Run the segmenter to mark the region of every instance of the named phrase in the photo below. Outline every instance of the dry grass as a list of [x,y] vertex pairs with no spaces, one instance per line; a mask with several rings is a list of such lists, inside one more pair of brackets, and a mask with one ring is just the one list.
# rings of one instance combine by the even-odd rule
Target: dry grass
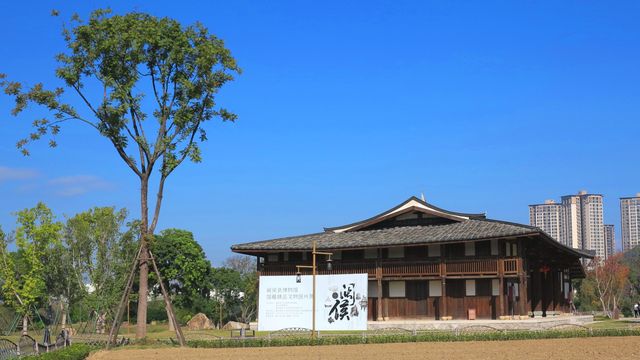
[[266,360],[335,359],[342,358],[352,360],[394,359],[415,360],[428,358],[447,359],[474,359],[508,360],[515,359],[550,360],[554,359],[571,360],[598,359],[640,359],[640,336],[639,337],[588,338],[536,340],[436,343],[412,343],[330,346],[216,349],[184,348],[172,348],[120,349],[108,352],[100,351],[89,357],[90,360],[159,359],[184,360],[199,359],[252,359]]

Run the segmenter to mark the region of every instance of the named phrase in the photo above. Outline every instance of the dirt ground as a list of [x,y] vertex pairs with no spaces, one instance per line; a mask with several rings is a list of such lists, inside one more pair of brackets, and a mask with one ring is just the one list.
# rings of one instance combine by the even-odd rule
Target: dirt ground
[[640,359],[640,337],[602,337],[594,338],[506,341],[464,342],[448,343],[444,342],[329,346],[303,347],[241,348],[231,349],[160,348],[152,349],[120,349],[107,352],[102,350],[89,357],[90,360],[149,359],[189,360],[194,359],[251,359],[266,360],[337,359],[362,360],[383,359],[401,360],[410,359],[489,359],[493,360],[532,359],[551,360],[555,359],[568,360],[603,359]]

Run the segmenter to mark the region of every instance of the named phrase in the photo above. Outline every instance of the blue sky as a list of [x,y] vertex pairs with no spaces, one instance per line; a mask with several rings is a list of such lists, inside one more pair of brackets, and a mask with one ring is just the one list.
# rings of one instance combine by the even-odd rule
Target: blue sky
[[[54,55],[63,50],[60,25],[75,11],[85,18],[92,9],[109,6],[119,13],[135,10],[175,18],[186,25],[199,21],[224,40],[245,72],[222,91],[217,101],[240,115],[236,124],[209,122],[209,142],[203,146],[204,163],[183,165],[169,178],[159,228],[177,227],[193,231],[215,266],[230,254],[230,244],[321,231],[322,227],[349,223],[377,213],[421,192],[434,205],[461,212],[486,212],[492,218],[528,223],[528,205],[584,189],[605,195],[605,222],[620,225],[618,198],[640,192],[639,141],[640,85],[640,2],[535,1],[419,2],[268,1],[198,2],[189,1],[65,2],[10,1],[0,3],[0,32],[3,38],[0,72],[31,84],[41,81],[56,85]],[[15,150],[14,143],[28,132],[30,122],[42,112],[16,118],[9,115],[10,99],[0,95],[0,224],[5,231],[15,228],[13,212],[44,200],[62,219],[93,206],[127,207],[134,218],[139,213],[137,181],[105,140],[81,125],[65,128],[56,150],[48,150],[45,143],[32,147],[32,157],[25,158]],[[61,11],[61,18],[48,16],[52,7]]]

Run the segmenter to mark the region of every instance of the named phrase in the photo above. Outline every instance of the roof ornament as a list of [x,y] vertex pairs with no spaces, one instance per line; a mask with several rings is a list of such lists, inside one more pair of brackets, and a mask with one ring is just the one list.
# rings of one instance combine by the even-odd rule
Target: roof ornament
[[421,192],[421,200],[424,202],[426,202],[425,197],[423,192]]

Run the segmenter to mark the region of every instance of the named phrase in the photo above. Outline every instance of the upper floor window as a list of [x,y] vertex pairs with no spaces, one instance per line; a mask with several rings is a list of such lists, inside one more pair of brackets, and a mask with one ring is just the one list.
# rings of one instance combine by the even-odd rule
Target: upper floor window
[[388,258],[403,258],[404,256],[404,247],[394,247],[388,249]]
[[465,245],[465,248],[464,253],[465,251],[465,256],[475,256],[476,252],[475,246],[475,242],[467,242],[463,245]]
[[378,250],[379,249],[375,248],[364,249],[364,258],[367,259],[376,259],[378,256]]
[[440,245],[428,245],[428,256],[431,257],[437,257],[441,256],[441,249]]

